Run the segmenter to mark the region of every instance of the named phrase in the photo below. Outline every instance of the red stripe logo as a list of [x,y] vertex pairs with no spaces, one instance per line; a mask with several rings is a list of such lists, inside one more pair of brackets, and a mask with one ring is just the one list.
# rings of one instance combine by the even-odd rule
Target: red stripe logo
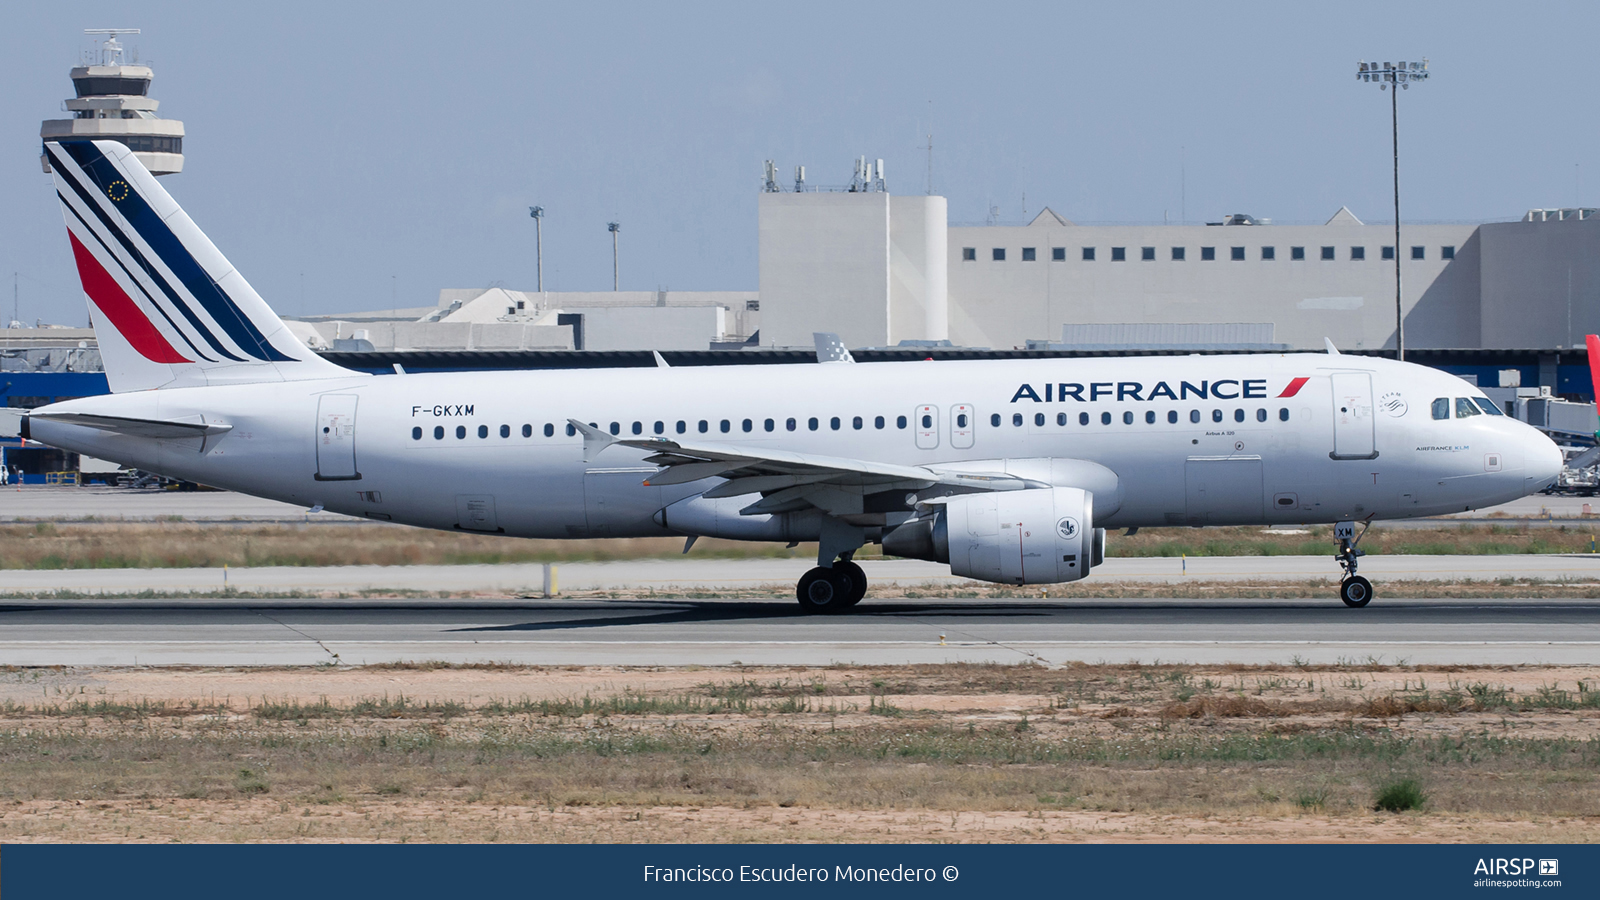
[[1281,398],[1287,398],[1294,397],[1305,384],[1309,381],[1309,377],[1296,377],[1288,384],[1284,390],[1278,397]]
[[142,356],[156,363],[181,363],[190,362],[174,349],[96,259],[69,229],[69,236],[84,290],[96,307],[102,311],[113,326]]

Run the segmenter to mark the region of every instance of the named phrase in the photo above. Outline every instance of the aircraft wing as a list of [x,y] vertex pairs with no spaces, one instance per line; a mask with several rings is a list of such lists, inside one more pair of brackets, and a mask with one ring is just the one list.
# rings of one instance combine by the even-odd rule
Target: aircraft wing
[[231,424],[206,423],[195,416],[195,421],[183,420],[164,420],[63,412],[30,413],[29,418],[82,426],[125,435],[149,438],[168,439],[202,438],[225,433],[231,430]]
[[836,516],[861,515],[864,497],[885,491],[920,490],[940,484],[972,491],[1008,491],[1042,486],[1006,473],[960,472],[795,452],[736,443],[683,441],[657,437],[632,439],[617,437],[570,418],[568,422],[584,436],[586,462],[613,443],[650,452],[646,460],[663,468],[645,482],[651,485],[681,484],[716,476],[727,480],[702,494],[711,499],[761,493],[763,498],[740,512],[747,514],[774,513],[814,506]]

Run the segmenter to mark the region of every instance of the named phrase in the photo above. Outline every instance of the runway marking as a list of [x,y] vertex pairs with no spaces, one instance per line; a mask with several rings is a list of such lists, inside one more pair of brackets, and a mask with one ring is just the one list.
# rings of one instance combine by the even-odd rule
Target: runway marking
[[[465,646],[492,644],[520,646],[538,645],[652,646],[750,645],[795,646],[829,645],[834,646],[1005,646],[994,641],[977,640],[940,645],[935,642],[895,640],[875,641],[840,640],[784,641],[756,640],[628,640],[606,641],[580,640],[477,640],[469,641],[437,639],[371,640],[332,640],[328,643],[345,646],[361,645],[422,644]],[[1351,644],[1363,646],[1557,646],[1569,647],[1600,646],[1600,641],[1546,641],[1532,640],[1510,641],[1433,641],[1429,640],[1373,641],[1354,638],[1345,640],[1032,640],[1014,643],[1031,646],[1120,645],[1297,645],[1314,646]],[[173,641],[131,640],[20,640],[0,641],[0,647],[60,645],[113,646],[124,645],[159,646],[241,645],[264,646],[279,644],[287,646],[304,646],[304,641],[223,639],[215,640]]]

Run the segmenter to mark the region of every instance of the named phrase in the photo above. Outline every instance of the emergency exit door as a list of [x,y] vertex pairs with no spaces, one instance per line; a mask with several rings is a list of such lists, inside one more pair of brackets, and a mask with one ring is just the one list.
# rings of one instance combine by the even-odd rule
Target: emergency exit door
[[1334,426],[1334,447],[1330,456],[1335,459],[1371,459],[1376,457],[1374,430],[1375,426],[1371,379],[1369,373],[1337,373],[1332,375]]
[[358,480],[362,477],[357,470],[355,448],[355,435],[357,396],[349,394],[330,394],[319,397],[316,440],[317,480]]
[[940,444],[939,427],[939,411],[937,407],[932,405],[921,405],[916,407],[913,419],[913,425],[916,446],[920,449],[936,449]]

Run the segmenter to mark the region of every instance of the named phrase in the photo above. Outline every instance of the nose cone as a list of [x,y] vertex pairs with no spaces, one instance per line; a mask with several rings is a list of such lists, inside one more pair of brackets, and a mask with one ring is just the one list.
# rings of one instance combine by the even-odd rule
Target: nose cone
[[1525,458],[1526,493],[1531,494],[1540,491],[1554,483],[1564,466],[1564,456],[1556,444],[1543,434],[1537,432],[1529,435]]

